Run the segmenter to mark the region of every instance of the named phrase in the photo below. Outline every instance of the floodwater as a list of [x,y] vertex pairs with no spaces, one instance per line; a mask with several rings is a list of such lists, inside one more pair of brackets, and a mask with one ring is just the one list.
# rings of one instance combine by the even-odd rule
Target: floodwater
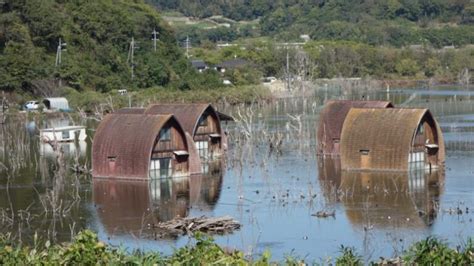
[[[76,119],[67,115],[45,120],[41,118],[9,119],[0,132],[0,219],[2,232],[11,232],[14,237],[25,242],[31,241],[35,233],[42,237],[55,241],[66,241],[79,230],[89,228],[97,232],[103,241],[132,250],[138,248],[169,253],[191,241],[187,237],[164,234],[155,230],[153,225],[161,221],[167,221],[177,216],[231,216],[242,224],[242,228],[234,233],[215,237],[219,245],[244,251],[248,255],[258,255],[268,248],[276,260],[292,255],[309,261],[324,262],[337,256],[341,245],[354,247],[367,261],[399,254],[413,242],[431,236],[438,236],[454,246],[465,242],[468,236],[474,236],[474,95],[460,88],[450,89],[443,88],[438,90],[349,91],[330,89],[318,91],[314,97],[283,99],[270,103],[222,108],[240,121],[223,124],[229,135],[229,150],[225,158],[205,163],[203,176],[153,180],[149,182],[120,182],[109,180],[93,180],[89,175],[76,173],[72,170],[90,167],[90,144],[97,122]],[[446,168],[430,174],[424,172],[396,173],[350,173],[341,171],[338,159],[316,157],[316,129],[323,104],[326,99],[352,99],[389,100],[400,106],[430,108],[440,123],[446,144]],[[50,146],[39,142],[37,128],[69,124],[87,125],[89,138],[84,142],[61,145],[62,153]],[[325,219],[313,216],[318,211],[335,212]]]

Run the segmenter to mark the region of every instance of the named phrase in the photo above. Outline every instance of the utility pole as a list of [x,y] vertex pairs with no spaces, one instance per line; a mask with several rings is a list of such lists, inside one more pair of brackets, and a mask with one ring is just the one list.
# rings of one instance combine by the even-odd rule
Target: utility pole
[[[57,51],[55,63],[55,67],[59,69],[58,70],[59,72],[62,61],[62,53],[63,51],[67,51],[66,49],[67,43],[63,43],[60,37],[57,48]],[[62,81],[60,76],[59,78],[59,87],[63,86],[62,85]]]
[[131,78],[133,82],[135,76],[134,73],[135,66],[134,57],[135,50],[139,48],[140,47],[136,46],[136,43],[133,37],[130,43],[129,51],[127,61],[127,63],[130,63],[131,67]]
[[157,39],[158,41],[157,37],[158,33],[154,27],[153,33],[152,31],[153,36],[153,40],[154,52],[156,52],[157,48]]
[[289,55],[288,48],[287,46],[286,61],[286,70],[287,86],[287,90],[289,91],[291,90],[290,83],[290,71],[289,66],[290,64],[289,59]]
[[190,55],[189,54],[190,44],[190,40],[188,35],[185,42],[186,52],[186,56],[189,60]]

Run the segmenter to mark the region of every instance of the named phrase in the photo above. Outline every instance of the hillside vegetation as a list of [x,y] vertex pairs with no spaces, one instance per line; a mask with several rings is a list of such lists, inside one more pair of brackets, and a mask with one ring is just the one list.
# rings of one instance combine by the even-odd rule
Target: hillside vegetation
[[[227,41],[241,37],[271,36],[281,40],[298,40],[300,34],[309,34],[313,40],[347,40],[376,45],[392,45],[397,47],[412,44],[429,44],[435,47],[470,44],[474,42],[474,2],[470,0],[389,0],[385,1],[365,0],[265,0],[235,0],[231,1],[221,0],[147,0],[161,9],[180,12],[186,16],[203,18],[220,15],[239,21],[260,19],[257,26],[243,27],[237,24],[232,30],[212,29],[196,33],[196,29],[188,34],[193,34],[212,40],[219,39]],[[216,33],[221,36],[216,38]]]
[[[27,92],[36,95],[55,95],[60,79],[63,84],[78,90],[93,90],[104,92],[114,89],[131,88],[144,88],[156,86],[164,86],[185,89],[201,88],[218,84],[219,80],[215,74],[197,75],[188,63],[176,41],[172,30],[162,20],[155,9],[141,0],[105,0],[97,1],[77,0],[73,1],[59,0],[5,0],[0,3],[0,89],[8,91]],[[130,43],[133,36],[139,48],[135,52],[135,79],[131,79],[131,62],[127,61]],[[55,67],[56,55],[59,39],[68,44],[62,54],[62,62],[60,67]],[[151,36],[155,28],[159,33],[156,53],[154,51]]]

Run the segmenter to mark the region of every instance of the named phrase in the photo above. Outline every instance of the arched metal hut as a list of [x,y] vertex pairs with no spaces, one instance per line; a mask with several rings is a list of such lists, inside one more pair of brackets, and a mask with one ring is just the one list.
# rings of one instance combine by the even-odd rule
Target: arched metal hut
[[406,171],[412,169],[427,168],[432,169],[444,165],[445,157],[445,151],[442,133],[438,124],[428,109],[419,109],[391,108],[387,109],[375,108],[364,109],[352,108],[348,113],[342,128],[341,141],[341,166],[343,170],[361,170]]
[[347,114],[351,108],[392,108],[393,106],[391,102],[385,101],[363,101],[341,100],[331,100],[326,102],[325,106],[321,113],[317,133],[317,155],[340,155],[340,141],[343,124]]
[[146,110],[145,108],[131,107],[129,108],[122,108],[118,110],[115,111],[114,114],[144,114],[145,110]]
[[151,106],[145,110],[144,114],[151,114],[155,115],[160,114],[173,114],[181,124],[184,130],[191,135],[196,145],[200,157],[206,159],[220,156],[227,147],[226,137],[221,127],[219,114],[212,105],[208,104],[157,104]]
[[144,180],[161,177],[182,176],[200,172],[200,163],[193,163],[199,160],[198,155],[189,148],[191,144],[186,140],[185,133],[180,124],[172,115],[144,115],[112,114],[106,116],[97,129],[93,142],[92,159],[93,177],[129,179],[135,180],[140,179]]

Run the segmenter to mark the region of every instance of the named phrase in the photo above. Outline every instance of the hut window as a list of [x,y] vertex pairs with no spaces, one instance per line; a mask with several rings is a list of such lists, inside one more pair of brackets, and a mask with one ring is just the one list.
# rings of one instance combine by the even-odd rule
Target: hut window
[[108,162],[109,170],[113,171],[115,170],[116,158],[115,156],[110,156],[106,159],[108,159]]
[[333,141],[335,143],[339,143],[340,141],[340,139],[338,138],[334,138]]
[[199,120],[199,126],[207,126],[208,124],[207,120],[207,116],[206,115],[202,115]]
[[69,139],[70,137],[70,132],[66,130],[64,131],[62,131],[62,139]]
[[167,157],[167,158],[152,159],[150,162],[150,176],[151,178],[170,177],[172,172],[172,169],[171,158]]
[[165,127],[161,129],[159,135],[160,140],[165,141],[170,141],[171,139],[171,129],[169,127]]
[[196,146],[198,150],[199,156],[202,158],[207,158],[208,154],[208,150],[209,146],[208,141],[197,141],[196,144]]
[[361,154],[362,155],[369,155],[370,150],[367,149],[363,149],[359,151]]
[[417,131],[419,135],[424,134],[424,123],[420,123],[418,127],[418,130]]

